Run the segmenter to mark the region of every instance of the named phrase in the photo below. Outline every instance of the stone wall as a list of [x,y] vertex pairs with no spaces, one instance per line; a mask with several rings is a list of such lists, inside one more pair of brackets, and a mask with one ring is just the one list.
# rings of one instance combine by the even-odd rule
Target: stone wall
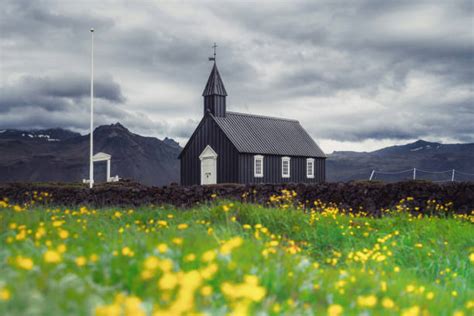
[[386,184],[374,182],[333,183],[313,184],[287,184],[283,185],[271,184],[248,185],[228,184],[205,186],[182,186],[148,187],[135,183],[125,181],[117,183],[97,185],[92,191],[82,185],[71,185],[50,183],[42,184],[30,184],[26,183],[10,184],[0,184],[0,199],[7,198],[13,203],[24,203],[32,200],[33,192],[48,192],[48,197],[36,202],[51,205],[61,205],[70,207],[86,205],[96,207],[121,206],[172,205],[185,208],[217,198],[259,203],[267,203],[272,195],[279,195],[283,189],[297,192],[295,200],[308,206],[318,199],[324,202],[332,202],[346,208],[350,207],[356,211],[360,207],[371,213],[378,214],[383,209],[393,207],[402,199],[413,196],[412,206],[425,207],[428,200],[436,200],[442,203],[452,202],[452,209],[457,213],[469,213],[474,210],[474,183],[454,183],[438,184],[426,182],[412,181]]

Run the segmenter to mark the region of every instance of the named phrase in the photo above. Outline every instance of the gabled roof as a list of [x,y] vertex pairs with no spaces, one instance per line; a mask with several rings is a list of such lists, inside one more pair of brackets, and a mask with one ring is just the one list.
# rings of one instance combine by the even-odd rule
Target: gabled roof
[[244,153],[297,156],[314,157],[326,158],[327,157],[298,121],[264,116],[246,114],[226,111],[226,117],[212,117],[239,152]]
[[223,96],[227,96],[227,93],[225,89],[224,85],[217,68],[216,64],[215,62],[211,72],[205,88],[202,95],[204,96],[217,95]]

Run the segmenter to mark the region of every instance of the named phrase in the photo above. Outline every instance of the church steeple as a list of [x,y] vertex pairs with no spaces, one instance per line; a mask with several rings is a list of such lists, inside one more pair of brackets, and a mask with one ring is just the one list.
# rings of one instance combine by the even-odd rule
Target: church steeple
[[226,99],[227,93],[218,70],[216,63],[216,57],[215,48],[217,47],[214,43],[214,57],[209,59],[214,61],[214,64],[205,88],[202,95],[204,98],[204,115],[208,111],[215,116],[221,117],[225,117],[226,113]]

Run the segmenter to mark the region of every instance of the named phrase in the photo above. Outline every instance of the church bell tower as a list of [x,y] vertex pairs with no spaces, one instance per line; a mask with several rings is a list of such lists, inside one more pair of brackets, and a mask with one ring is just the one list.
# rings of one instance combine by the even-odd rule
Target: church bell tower
[[209,60],[214,61],[213,67],[202,95],[204,98],[204,115],[208,112],[217,117],[226,117],[226,99],[227,93],[218,70],[216,63],[216,46],[214,43],[214,57],[209,58]]

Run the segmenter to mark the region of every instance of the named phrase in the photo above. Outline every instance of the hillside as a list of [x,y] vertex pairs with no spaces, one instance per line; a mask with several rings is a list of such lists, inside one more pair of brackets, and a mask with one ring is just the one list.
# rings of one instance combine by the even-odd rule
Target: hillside
[[[4,130],[0,132],[0,182],[23,181],[36,181],[41,182],[52,181],[79,182],[88,177],[89,141],[89,135],[84,135],[61,129],[48,129],[50,130],[30,131]],[[133,179],[147,185],[163,185],[179,181],[179,165],[177,157],[181,149],[177,143],[170,139],[161,140],[151,137],[144,137],[133,133],[118,123],[107,126],[99,126],[94,133],[94,151],[112,154],[111,175],[118,175],[122,178]],[[105,178],[105,162],[95,164],[95,176],[97,182]]]
[[[62,129],[48,129],[32,131],[10,130],[0,130],[0,182],[25,181],[43,182],[48,181],[78,182],[88,177],[89,136]],[[388,147],[372,152],[337,151],[329,155],[327,161],[327,181],[344,181],[368,179],[373,169],[386,172],[405,170],[415,168],[431,171],[457,170],[474,174],[474,144],[444,144],[420,140],[406,145]],[[112,155],[112,164],[111,175],[118,175],[122,178],[132,179],[147,185],[164,185],[174,182],[179,182],[179,162],[177,158],[181,148],[177,142],[169,138],[162,140],[152,137],[145,137],[132,133],[119,123],[100,127],[95,130],[95,152],[105,152]],[[450,179],[451,173],[430,174],[419,171],[418,178],[436,181]],[[411,172],[391,176],[376,174],[375,179],[389,181],[407,180],[413,176]],[[96,163],[96,182],[105,179],[105,163]],[[469,176],[458,173],[455,180],[474,180],[474,176]]]
[[[397,171],[415,168],[430,171],[442,171],[455,169],[469,173],[474,173],[474,144],[444,144],[420,140],[413,143],[399,146],[393,146],[370,152],[356,152],[344,151],[331,153],[327,160],[327,172],[328,180],[333,181],[345,181],[357,179],[368,179],[372,170],[388,171]],[[440,180],[449,178],[449,172],[442,174],[431,174],[419,172],[419,177],[434,180]],[[393,180],[399,180],[406,179],[411,177],[411,172],[393,176]],[[473,177],[469,177],[461,174],[457,174],[457,180],[474,180]]]

